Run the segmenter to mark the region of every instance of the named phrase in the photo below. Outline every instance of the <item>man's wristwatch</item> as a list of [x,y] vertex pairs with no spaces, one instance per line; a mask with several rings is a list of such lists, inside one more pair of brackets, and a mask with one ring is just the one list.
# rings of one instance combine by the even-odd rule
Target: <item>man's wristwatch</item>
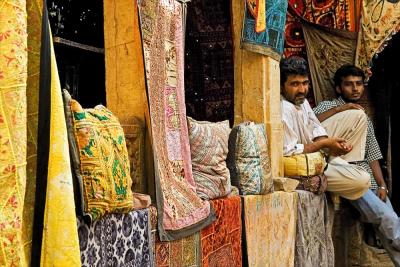
[[387,194],[388,192],[388,191],[386,187],[387,186],[379,186],[378,189],[381,189],[386,191]]

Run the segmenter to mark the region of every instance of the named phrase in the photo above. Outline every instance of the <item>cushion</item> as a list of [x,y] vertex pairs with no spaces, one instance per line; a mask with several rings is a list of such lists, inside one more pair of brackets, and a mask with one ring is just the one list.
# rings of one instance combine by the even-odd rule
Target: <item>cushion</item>
[[298,176],[313,176],[322,174],[325,168],[327,163],[326,164],[325,158],[322,152],[315,152],[313,153],[300,154],[289,156],[283,157],[284,169],[284,175],[289,177]]
[[188,122],[189,138],[191,154],[193,175],[196,183],[196,191],[199,196],[204,199],[213,199],[225,196],[229,194],[231,190],[230,175],[229,171],[226,165],[226,159],[228,151],[228,140],[230,131],[229,122],[228,120],[221,122],[196,121],[188,116]]
[[83,214],[89,216],[91,220],[96,220],[108,213],[127,213],[133,209],[132,183],[129,165],[128,154],[123,130],[116,117],[105,107],[100,105],[92,109],[83,109],[79,103],[71,98],[68,91],[64,90],[64,97],[66,118],[69,136],[69,142],[74,172],[80,186]]
[[262,194],[266,194],[274,191],[271,170],[270,159],[268,153],[268,143],[264,124],[256,124],[252,122],[245,122],[234,127],[229,137],[229,152],[227,161],[231,176],[232,184],[238,187],[241,195]]

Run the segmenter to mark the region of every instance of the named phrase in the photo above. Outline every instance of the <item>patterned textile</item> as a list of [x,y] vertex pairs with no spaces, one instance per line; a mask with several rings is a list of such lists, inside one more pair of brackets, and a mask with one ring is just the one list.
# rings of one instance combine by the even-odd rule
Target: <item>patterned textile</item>
[[249,266],[293,266],[294,262],[296,226],[297,200],[297,193],[275,192],[271,194],[255,196],[244,196],[244,213],[245,239],[247,251],[247,258],[245,258]]
[[78,231],[79,237],[82,267],[101,266],[123,266],[146,267],[150,267],[154,266],[154,262],[151,237],[150,216],[149,209],[143,209],[124,214],[109,214],[90,225],[86,224],[82,218],[78,218]]
[[369,70],[373,56],[383,50],[388,42],[394,34],[400,31],[400,3],[397,1],[382,0],[380,1],[362,1],[362,6],[361,25],[358,37],[356,56],[356,65],[364,70]]
[[188,115],[198,120],[217,121],[222,121],[228,119],[232,122],[234,114],[233,109],[234,88],[233,53],[230,2],[229,0],[191,0],[188,4],[185,47],[185,90],[187,111]]
[[210,201],[215,211],[217,218],[215,222],[202,230],[201,231],[202,267],[208,267],[230,266],[241,267],[242,265],[242,251],[241,247],[242,233],[241,210],[241,199],[239,196],[224,198]]
[[28,48],[28,61],[27,66],[28,70],[26,98],[27,98],[27,168],[26,187],[23,212],[24,214],[22,227],[23,229],[22,235],[25,252],[25,256],[28,262],[31,257],[32,234],[33,228],[33,219],[35,198],[36,180],[37,150],[38,124],[39,87],[40,58],[41,38],[42,8],[43,2],[44,1],[26,0],[27,18],[27,26],[28,38],[27,42]]
[[255,33],[259,33],[265,30],[266,28],[266,17],[265,0],[246,0],[246,4],[250,13],[255,20]]
[[182,14],[184,10],[180,2],[173,0],[141,0],[139,4],[139,11],[143,41],[145,64],[150,110],[156,180],[156,190],[160,239],[166,241],[180,238],[191,235],[212,222],[213,214],[209,203],[200,199],[195,192],[195,184],[192,172],[184,95],[183,44]]
[[231,185],[230,174],[226,164],[226,159],[228,152],[228,142],[229,134],[231,130],[229,126],[229,121],[226,121],[215,123],[204,121],[196,121],[189,117],[188,118],[189,139],[190,143],[193,175],[196,183],[196,191],[199,196],[204,199],[214,199],[219,197],[223,197],[229,194],[231,190]]
[[249,7],[249,3],[254,1],[247,1],[243,20],[242,41],[242,47],[253,52],[260,53],[271,57],[279,61],[283,52],[284,38],[284,31],[286,19],[286,15],[288,3],[287,0],[267,0],[265,6],[266,28],[264,31],[257,33],[255,29],[256,27],[256,20],[252,15]]
[[273,192],[273,184],[270,160],[268,152],[268,142],[264,124],[255,124],[252,122],[245,122],[234,127],[229,137],[229,150],[227,162],[231,175],[232,184],[239,187],[240,193],[244,195],[257,194],[264,194]]
[[23,221],[23,211],[26,181],[27,118],[26,90],[27,68],[27,34],[26,1],[22,0],[4,1],[0,4],[0,120],[0,187],[0,266],[26,266],[24,251],[24,245],[22,241]]
[[69,142],[73,160],[75,174],[79,182],[82,196],[81,197],[83,204],[83,213],[89,216],[91,220],[96,220],[108,213],[125,213],[133,209],[132,192],[132,180],[130,176],[129,159],[123,130],[118,120],[108,109],[101,105],[97,106],[93,109],[83,109],[78,102],[72,99],[66,90],[64,90],[64,96],[67,125],[70,131]]
[[145,162],[144,155],[145,143],[144,145],[145,135],[145,129],[144,122],[136,118],[132,122],[132,124],[126,125],[122,125],[125,137],[130,166],[130,175],[132,179],[132,191],[136,192],[147,193],[147,186],[145,174],[145,168],[144,164]]
[[340,1],[330,0],[288,0],[289,4],[289,10],[294,14],[310,22],[325,26],[330,28],[341,29],[346,29],[352,31],[356,31],[359,17],[359,10],[360,0],[344,0]]
[[306,23],[303,24],[303,28],[307,51],[307,55],[308,59],[316,104],[324,100],[336,98],[333,78],[335,71],[344,64],[354,64],[356,44],[356,34],[351,32],[340,30],[326,28]]
[[201,266],[200,243],[199,233],[194,233],[196,234],[178,240],[166,242],[160,242],[157,237],[155,247],[156,248],[155,255],[155,261],[157,267],[168,267],[172,266],[187,267],[194,267]]
[[[377,189],[378,187],[373,175],[371,167],[370,168],[369,163],[375,160],[379,160],[383,158],[380,149],[379,145],[376,139],[373,125],[371,121],[368,116],[366,144],[365,160],[354,163],[361,167],[370,174],[371,180],[371,189]],[[336,107],[346,104],[347,103],[340,97],[331,101],[323,101],[316,107],[312,110],[316,113],[314,114],[319,114]]]
[[334,265],[334,250],[331,233],[332,229],[333,217],[329,218],[330,215],[328,211],[328,206],[325,194],[319,195],[306,191],[298,190],[297,216],[296,237],[295,262],[296,267],[320,266],[333,267]]
[[[63,109],[62,97],[55,55],[51,40],[50,38],[51,50],[51,93],[50,144],[51,144],[49,153],[47,185],[46,199],[44,217],[43,237],[41,255],[41,266],[53,266],[56,262],[62,266],[80,266],[79,243],[76,221],[74,197],[73,182],[70,163],[70,155],[68,149],[68,140],[66,124]],[[35,229],[36,232],[41,229]]]

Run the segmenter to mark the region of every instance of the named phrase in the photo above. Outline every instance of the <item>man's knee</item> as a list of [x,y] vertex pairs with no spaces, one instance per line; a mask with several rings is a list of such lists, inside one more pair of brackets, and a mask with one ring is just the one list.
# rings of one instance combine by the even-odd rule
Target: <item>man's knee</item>
[[366,171],[361,171],[363,172],[360,172],[357,178],[354,182],[355,183],[354,186],[358,188],[359,188],[360,191],[367,191],[371,185],[370,176]]
[[355,125],[362,126],[367,126],[367,116],[363,110],[355,109],[351,109],[349,110],[343,111],[346,117],[350,120],[354,122],[353,126],[357,126]]

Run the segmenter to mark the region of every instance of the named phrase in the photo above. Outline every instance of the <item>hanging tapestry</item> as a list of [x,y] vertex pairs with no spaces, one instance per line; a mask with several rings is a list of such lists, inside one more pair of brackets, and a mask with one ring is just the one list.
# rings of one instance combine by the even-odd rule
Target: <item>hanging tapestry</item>
[[357,31],[357,27],[360,11],[360,0],[344,0],[340,1],[330,0],[325,1],[315,0],[288,0],[289,4],[289,10],[293,12],[293,14],[302,18],[309,22],[315,23],[321,25],[332,28],[341,29],[346,29],[350,31]]
[[194,233],[196,234],[178,240],[172,241],[168,241],[160,242],[158,238],[156,239],[155,250],[155,263],[157,267],[168,267],[172,266],[187,267],[194,267],[201,266],[200,244],[199,233]]
[[0,174],[0,266],[23,266],[27,265],[24,253],[24,245],[22,241],[23,221],[23,212],[26,183],[26,172],[27,116],[26,93],[27,65],[27,33],[26,4],[26,0],[2,1],[0,8],[0,108]]
[[101,266],[122,266],[153,267],[154,265],[151,236],[151,229],[149,209],[143,209],[124,214],[109,214],[88,226],[82,218],[78,218],[78,229],[82,267]]
[[28,59],[27,66],[28,70],[27,85],[27,89],[26,93],[27,97],[27,163],[26,188],[23,212],[24,214],[22,228],[22,235],[26,259],[29,261],[31,254],[33,223],[34,206],[35,200],[36,176],[37,154],[38,120],[39,90],[40,57],[41,41],[42,7],[43,3],[44,2],[35,0],[26,0],[27,18],[27,26],[28,38],[27,42],[28,48]]
[[356,65],[362,69],[369,72],[372,62],[371,63],[373,56],[381,52],[394,34],[400,31],[400,2],[397,0],[383,0],[379,1],[363,1],[362,6],[361,24],[358,36],[356,56]]
[[285,57],[296,56],[302,57],[302,58],[306,59],[307,57],[305,43],[303,33],[301,20],[291,13],[293,12],[288,9],[285,30],[285,36],[284,53]]
[[[279,61],[283,52],[284,38],[284,31],[286,19],[287,7],[288,3],[287,0],[267,0],[264,5],[259,4],[263,1],[247,0],[244,14],[243,23],[241,43],[242,48],[254,52],[263,54],[271,57]],[[260,16],[265,17],[266,21],[266,26],[265,30],[258,32],[256,31],[257,25],[257,20],[260,15],[260,11],[264,15]],[[257,17],[253,16],[254,11],[252,11],[255,6],[257,10],[260,7],[265,5],[265,10],[264,14],[260,9]]]
[[230,4],[230,0],[216,0],[212,1],[204,0],[193,0],[188,3],[185,48],[185,88],[187,112],[189,116],[198,120],[217,121],[222,121],[228,119],[233,122],[233,100],[234,88],[233,65],[233,51]]
[[303,22],[304,37],[306,44],[308,61],[310,70],[311,78],[313,82],[313,90],[316,104],[324,100],[330,100],[337,97],[336,95],[333,78],[334,74],[338,68],[345,64],[354,64],[356,44],[356,34],[352,32],[341,30],[328,28],[317,25]]
[[297,200],[297,193],[276,192],[266,195],[254,195],[244,196],[244,212],[245,240],[247,251],[247,258],[245,258],[249,266],[293,266],[294,262],[296,226]]
[[67,90],[64,90],[63,96],[66,121],[69,134],[69,143],[74,173],[79,182],[81,197],[83,214],[89,216],[92,221],[96,220],[108,213],[125,213],[133,210],[132,184],[132,180],[130,176],[130,170],[128,154],[123,130],[118,120],[106,107],[99,105],[92,109],[83,109],[79,103],[70,96]]
[[241,199],[238,195],[231,197],[212,200],[211,203],[214,208],[217,220],[207,227],[201,230],[201,241],[200,241],[202,253],[202,266],[206,267],[229,266],[242,267],[242,249],[241,245],[242,235],[241,210]]
[[139,4],[139,12],[141,25],[148,93],[149,100],[156,180],[156,192],[158,211],[160,240],[165,241],[177,239],[191,235],[212,222],[214,218],[209,202],[201,200],[197,195],[195,189],[195,184],[192,172],[184,93],[183,19],[184,7],[180,2],[173,0],[141,0]]
[[297,217],[296,229],[295,262],[295,267],[321,266],[334,267],[334,250],[331,233],[332,232],[333,214],[328,212],[328,205],[325,194],[317,195],[307,191],[298,190]]

